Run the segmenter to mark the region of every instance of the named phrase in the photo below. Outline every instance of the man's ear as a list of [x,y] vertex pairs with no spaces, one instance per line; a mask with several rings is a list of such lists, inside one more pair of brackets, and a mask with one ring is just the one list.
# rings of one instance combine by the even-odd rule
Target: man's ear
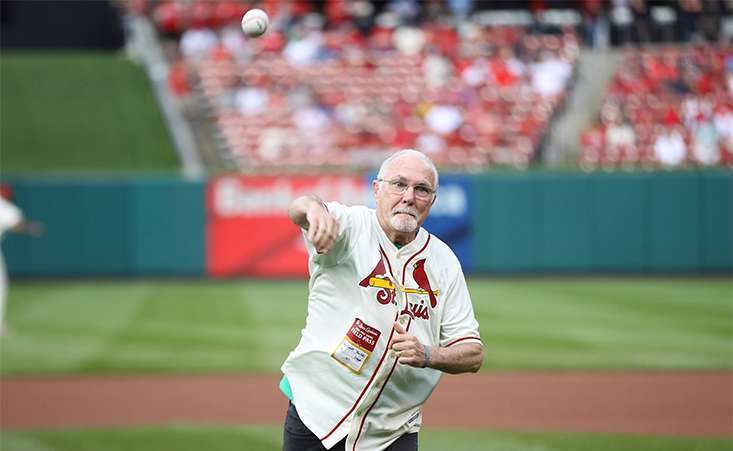
[[379,184],[380,182],[376,180],[374,180],[372,181],[373,193],[376,199],[377,194],[379,189]]

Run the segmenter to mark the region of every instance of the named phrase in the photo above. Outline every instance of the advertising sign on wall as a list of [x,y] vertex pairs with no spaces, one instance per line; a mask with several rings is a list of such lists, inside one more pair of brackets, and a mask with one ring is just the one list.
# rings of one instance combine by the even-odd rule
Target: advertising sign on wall
[[315,194],[326,200],[335,200],[348,205],[364,204],[369,193],[362,177],[346,176],[236,176],[217,177],[210,182],[207,191],[207,273],[214,277],[298,277],[307,276],[307,258],[300,229],[291,222],[286,213],[291,201],[302,195]]

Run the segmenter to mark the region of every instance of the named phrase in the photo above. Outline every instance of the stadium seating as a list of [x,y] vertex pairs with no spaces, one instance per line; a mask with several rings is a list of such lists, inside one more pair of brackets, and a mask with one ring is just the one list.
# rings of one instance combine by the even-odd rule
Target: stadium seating
[[582,136],[579,164],[587,170],[602,168],[668,168],[723,165],[733,166],[733,98],[731,91],[733,68],[733,56],[729,49],[711,44],[626,49],[620,68],[607,92],[599,122]]
[[272,13],[272,26],[263,39],[247,40],[237,29],[236,7],[248,8],[243,2],[230,1],[215,3],[165,1],[139,7],[137,12],[151,14],[162,36],[180,35],[180,52],[192,75],[193,92],[215,126],[218,144],[242,170],[312,166],[363,167],[381,159],[384,153],[406,147],[418,147],[431,155],[442,167],[477,169],[498,165],[526,168],[535,158],[553,115],[563,104],[580,49],[576,33],[535,34],[524,27],[481,27],[468,20],[457,26],[439,20],[422,22],[419,28],[398,25],[394,14],[381,14],[368,33],[358,28],[358,18],[343,19],[344,12],[334,7],[326,10],[327,22],[308,14],[308,2],[295,2],[286,21]]

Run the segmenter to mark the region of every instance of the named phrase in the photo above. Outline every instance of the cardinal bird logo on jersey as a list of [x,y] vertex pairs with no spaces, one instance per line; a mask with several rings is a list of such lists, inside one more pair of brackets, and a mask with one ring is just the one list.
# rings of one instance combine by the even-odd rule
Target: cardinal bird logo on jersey
[[383,305],[391,303],[395,303],[395,287],[386,275],[386,271],[384,265],[383,260],[380,258],[377,264],[370,274],[365,277],[359,284],[362,287],[375,287],[380,288],[376,296],[378,302]]
[[427,259],[423,259],[416,262],[413,267],[413,278],[417,284],[419,288],[426,292],[429,296],[431,308],[435,308],[437,305],[437,300],[436,296],[437,292],[432,289],[424,267],[426,260]]
[[[441,291],[432,289],[425,267],[426,259],[422,259],[413,264],[413,268],[412,277],[419,288],[404,287],[404,291],[410,300],[408,308],[406,307],[407,313],[414,317],[429,320],[429,311],[424,296],[428,296],[430,307],[434,309],[437,305],[437,297]],[[358,284],[365,288],[369,287],[380,288],[376,295],[376,301],[383,305],[395,304],[396,288],[388,276],[384,264],[384,260],[380,258],[374,269]],[[419,298],[413,295],[419,295]]]

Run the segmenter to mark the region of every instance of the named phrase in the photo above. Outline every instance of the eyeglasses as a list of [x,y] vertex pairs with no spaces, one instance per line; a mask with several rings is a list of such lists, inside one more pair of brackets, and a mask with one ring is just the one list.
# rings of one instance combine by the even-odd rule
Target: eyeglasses
[[412,186],[415,197],[421,200],[425,200],[430,199],[433,194],[437,191],[424,184],[410,185],[401,179],[389,180],[377,179],[378,182],[386,182],[387,189],[391,194],[400,195],[404,194],[408,188]]

